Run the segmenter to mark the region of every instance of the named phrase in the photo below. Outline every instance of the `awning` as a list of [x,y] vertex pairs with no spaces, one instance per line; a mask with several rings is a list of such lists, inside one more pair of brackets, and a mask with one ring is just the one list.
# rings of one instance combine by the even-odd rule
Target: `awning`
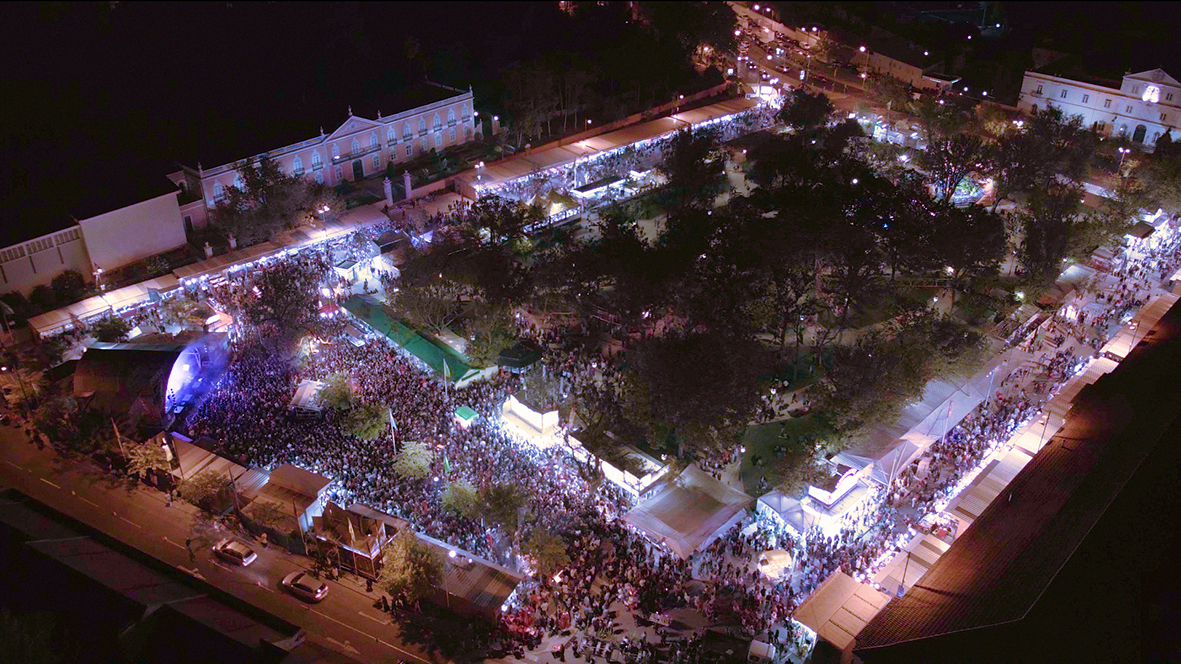
[[795,619],[809,628],[822,638],[843,651],[851,644],[858,633],[889,602],[889,596],[839,571],[834,573],[827,579],[800,605],[795,614]]
[[1141,220],[1135,224],[1126,234],[1127,236],[1139,239],[1144,239],[1150,236],[1156,229],[1150,224]]

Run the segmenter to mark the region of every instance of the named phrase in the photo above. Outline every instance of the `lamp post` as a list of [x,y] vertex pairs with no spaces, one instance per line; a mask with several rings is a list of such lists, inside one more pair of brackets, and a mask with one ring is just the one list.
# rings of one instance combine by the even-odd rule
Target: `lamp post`
[[102,275],[104,271],[102,267],[96,266],[93,274],[95,278],[96,284],[99,288],[100,292],[101,291],[105,290],[105,285],[101,282]]
[[477,175],[477,180],[478,184],[482,182],[482,170],[485,166],[485,161],[480,161],[476,163]]
[[1121,155],[1119,166],[1122,170],[1122,165],[1127,154],[1131,152],[1131,148],[1119,147],[1118,150]]

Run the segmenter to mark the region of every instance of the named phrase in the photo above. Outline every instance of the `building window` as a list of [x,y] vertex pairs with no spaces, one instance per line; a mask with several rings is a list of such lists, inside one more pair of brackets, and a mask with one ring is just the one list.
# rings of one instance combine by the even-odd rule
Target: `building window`
[[1089,100],[1089,96],[1090,95],[1084,94],[1082,98],[1082,103],[1086,104]]
[[408,122],[404,124],[403,131],[403,140],[408,141],[411,139],[412,133],[410,124]]
[[234,187],[240,190],[244,190],[244,185],[243,180],[240,173],[235,173],[233,184]]
[[421,148],[422,152],[426,152],[430,150],[428,142],[426,138],[421,139]]
[[338,145],[334,144],[332,147],[332,156],[334,160],[340,158],[340,151]]
[[302,160],[297,156],[293,159],[292,166],[292,171],[293,175],[297,176],[301,176],[303,173],[303,167]]
[[455,115],[453,109],[449,109],[447,119],[449,125],[455,124]]
[[317,170],[315,173],[315,181],[320,184],[324,184],[324,175],[322,170]]
[[313,169],[321,168],[322,164],[321,158],[317,150],[312,156],[312,165]]
[[335,179],[339,184],[343,179],[343,171],[341,166],[335,167],[334,175]]
[[1108,98],[1105,102],[1104,107],[1105,109],[1109,109],[1111,106],[1112,100]]
[[452,127],[449,131],[449,143],[454,144],[456,141],[456,129]]
[[432,126],[437,132],[441,127],[442,125],[440,117],[437,113],[433,117],[433,121]]
[[388,143],[392,144],[396,143],[396,134],[395,130],[391,127],[388,132]]
[[1131,105],[1127,105],[1126,108],[1126,113],[1130,114],[1133,112],[1133,108]]
[[405,145],[405,156],[409,157],[412,156],[413,146],[412,142],[407,142]]
[[425,118],[420,118],[418,124],[418,131],[420,135],[426,134],[426,122]]
[[1041,95],[1043,92],[1043,85],[1039,84],[1036,89],[1034,94]]
[[376,153],[373,157],[373,167],[375,172],[380,170],[380,155]]
[[1067,98],[1068,90],[1064,89],[1060,91],[1060,98],[1063,99]]
[[1138,94],[1139,92],[1139,87],[1138,85],[1133,87],[1133,94]]
[[434,143],[436,148],[442,147],[442,133],[434,133]]
[[461,117],[466,121],[470,116],[470,109],[466,103],[462,105]]
[[471,139],[472,133],[472,128],[469,126],[465,126],[464,129],[465,139]]
[[373,133],[370,138],[370,148],[375,149],[379,147],[379,140],[377,134]]
[[224,186],[220,183],[214,183],[213,192],[214,190],[214,200],[218,202],[222,201],[224,197]]
[[1173,99],[1173,92],[1172,94],[1171,92],[1166,94],[1166,101],[1172,101]]
[[1161,113],[1160,116],[1160,121],[1162,122],[1166,122],[1167,120],[1167,114],[1165,113]]
[[360,151],[359,142],[354,138],[351,142],[351,155],[357,155]]

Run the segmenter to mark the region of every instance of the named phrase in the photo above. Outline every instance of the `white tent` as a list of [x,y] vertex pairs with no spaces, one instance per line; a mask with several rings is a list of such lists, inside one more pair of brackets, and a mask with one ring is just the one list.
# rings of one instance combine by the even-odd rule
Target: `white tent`
[[730,487],[695,467],[691,467],[670,480],[649,499],[642,502],[625,515],[625,521],[645,533],[656,542],[662,543],[682,558],[707,545],[744,517],[747,509],[753,507],[754,501],[744,493]]
[[907,407],[895,423],[879,427],[861,444],[835,456],[834,461],[862,470],[868,469],[868,477],[881,484],[890,484],[908,464],[923,453],[932,443],[942,437],[987,398],[990,390],[1000,385],[1003,380],[1029,358],[1029,354],[1014,349],[994,357],[973,377],[961,385],[942,380],[932,380],[926,385],[922,400]]

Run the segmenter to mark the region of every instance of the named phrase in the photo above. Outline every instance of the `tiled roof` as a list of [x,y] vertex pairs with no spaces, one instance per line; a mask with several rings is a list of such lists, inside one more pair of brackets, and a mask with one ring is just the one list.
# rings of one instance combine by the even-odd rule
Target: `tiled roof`
[[1176,383],[1174,369],[1181,360],[1181,307],[1174,307],[1119,368],[1082,392],[1063,430],[1055,436],[926,574],[904,597],[894,600],[857,635],[857,649],[866,661],[873,661],[874,649],[1023,620],[1031,611],[1147,456],[1158,448],[1181,411],[1181,388]]

